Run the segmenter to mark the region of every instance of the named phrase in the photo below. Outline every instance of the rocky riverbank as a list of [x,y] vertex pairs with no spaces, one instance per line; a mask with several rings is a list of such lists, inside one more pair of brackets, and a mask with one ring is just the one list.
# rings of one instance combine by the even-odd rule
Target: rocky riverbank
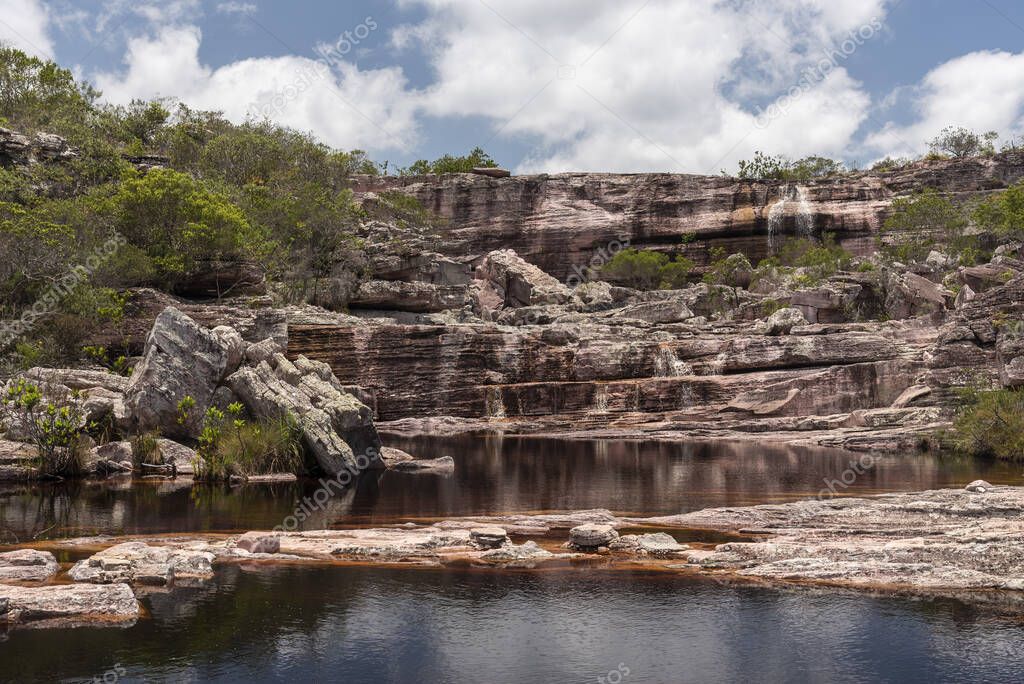
[[[71,539],[0,553],[0,619],[12,624],[48,625],[122,623],[138,618],[136,596],[209,582],[219,564],[346,563],[427,567],[472,565],[479,568],[541,570],[562,565],[625,569],[641,567],[706,576],[716,580],[855,589],[926,596],[944,596],[994,605],[1018,612],[1024,608],[1024,487],[992,486],[978,480],[965,487],[862,498],[829,498],[743,508],[708,509],[681,515],[641,518],[619,517],[604,509],[548,514],[468,517],[427,524],[405,523],[386,527],[311,531],[254,531],[239,535],[180,535],[125,539],[106,537]],[[62,569],[52,551],[92,554]],[[719,533],[719,542],[708,542],[708,530]]]

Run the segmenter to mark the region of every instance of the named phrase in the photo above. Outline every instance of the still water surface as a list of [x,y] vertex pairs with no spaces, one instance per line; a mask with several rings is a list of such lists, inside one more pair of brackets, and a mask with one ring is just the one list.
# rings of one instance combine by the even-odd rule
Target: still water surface
[[[14,631],[0,637],[0,681],[115,681],[206,682],[608,682],[612,684],[721,682],[1024,682],[1024,623],[952,601],[894,599],[861,594],[724,586],[709,580],[654,572],[573,567],[536,571],[346,567],[223,566],[209,585],[153,594],[142,600],[149,615],[130,628]],[[920,455],[880,458],[845,485],[860,454],[754,445],[591,442],[533,439],[461,438],[392,442],[420,457],[454,456],[457,466],[452,476],[375,473],[332,500],[308,528],[507,512],[607,508],[619,513],[654,515],[717,506],[776,502],[817,495],[831,483],[837,494],[860,494],[954,486],[982,477],[994,483],[1022,484],[1021,466]],[[122,534],[270,529],[318,486],[312,481],[291,485],[193,488],[186,483],[89,484],[0,488],[0,543],[95,533]]]
[[[868,469],[859,468],[866,456],[835,450],[789,448],[775,445],[588,441],[482,438],[392,440],[392,444],[423,458],[450,455],[457,461],[455,473],[449,476],[387,472],[366,474],[356,486],[333,498],[304,525],[310,528],[499,513],[605,508],[624,515],[657,515],[684,512],[709,507],[779,502],[834,493],[844,495],[958,486],[979,478],[998,484],[1024,484],[1023,467],[1002,462],[937,457],[929,454],[878,457]],[[194,487],[182,480],[158,483],[85,483],[42,487],[0,486],[0,543],[55,536],[272,529],[294,511],[296,503],[319,488],[315,479],[288,485],[252,485],[241,487]]]
[[114,671],[122,673],[121,682],[360,682],[571,683],[624,682],[630,684],[712,682],[1020,682],[1024,676],[1024,626],[950,602],[903,601],[859,595],[726,587],[665,574],[574,569],[535,572],[284,567],[254,570],[229,566],[208,588],[155,595],[147,601],[153,616],[128,629],[31,630],[14,631],[0,647],[0,680],[23,682],[83,681]]

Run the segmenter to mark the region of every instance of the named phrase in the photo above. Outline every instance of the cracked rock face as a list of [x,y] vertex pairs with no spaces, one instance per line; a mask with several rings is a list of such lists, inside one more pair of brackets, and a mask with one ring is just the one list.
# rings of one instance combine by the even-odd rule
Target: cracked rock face
[[[157,318],[147,340],[143,358],[135,368],[124,392],[125,402],[136,430],[142,432],[159,429],[168,437],[194,437],[200,428],[201,418],[209,407],[216,389],[225,376],[234,370],[240,360],[241,339],[233,335],[215,332],[202,327],[177,309],[167,308]],[[188,396],[195,401],[191,419],[181,423],[178,419],[178,404]]]
[[53,585],[38,587],[18,587],[0,584],[0,621],[16,624],[26,623],[36,626],[70,627],[100,623],[115,624],[133,623],[139,616],[140,606],[128,584],[120,583],[99,586],[86,584],[62,585]]
[[75,564],[69,572],[69,576],[75,581],[99,584],[123,583],[154,586],[166,586],[176,582],[209,580],[213,575],[212,563],[215,557],[206,551],[152,546],[142,542],[126,542],[111,547]]
[[951,489],[863,498],[840,498],[741,508],[712,509],[676,516],[653,518],[648,522],[769,535],[763,541],[720,544],[713,552],[694,553],[690,562],[706,568],[731,570],[739,575],[791,580],[818,580],[864,587],[900,586],[923,590],[980,589],[1024,590],[1024,488],[998,487],[976,482],[967,489]]
[[8,552],[0,553],[0,582],[9,581],[43,581],[49,579],[59,571],[59,565],[52,553],[29,549],[23,549]]

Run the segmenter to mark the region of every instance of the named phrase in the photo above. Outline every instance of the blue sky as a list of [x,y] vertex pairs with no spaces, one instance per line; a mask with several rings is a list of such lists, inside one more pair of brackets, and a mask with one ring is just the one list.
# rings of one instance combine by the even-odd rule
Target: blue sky
[[91,0],[0,0],[0,40],[55,59],[98,86],[112,102],[125,102],[134,97],[177,96],[193,106],[224,111],[232,120],[264,116],[316,134],[334,147],[368,149],[374,158],[399,164],[482,145],[502,164],[521,172],[582,170],[718,172],[758,149],[797,157],[817,153],[865,164],[887,154],[918,154],[944,124],[999,130],[1004,139],[1024,133],[1024,3],[1007,0],[721,0],[561,0],[395,0],[335,2],[248,0]]

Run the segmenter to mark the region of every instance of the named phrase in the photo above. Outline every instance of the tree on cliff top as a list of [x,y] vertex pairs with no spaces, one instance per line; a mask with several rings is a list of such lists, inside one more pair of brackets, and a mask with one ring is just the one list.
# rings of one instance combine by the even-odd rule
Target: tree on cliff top
[[416,161],[407,168],[399,171],[400,175],[420,175],[450,173],[468,173],[474,168],[492,168],[497,167],[497,163],[480,147],[474,147],[468,155],[456,157],[447,154],[431,162],[423,159]]
[[948,126],[928,143],[931,154],[959,158],[993,154],[995,150],[994,144],[999,135],[993,130],[980,135],[963,127]]

